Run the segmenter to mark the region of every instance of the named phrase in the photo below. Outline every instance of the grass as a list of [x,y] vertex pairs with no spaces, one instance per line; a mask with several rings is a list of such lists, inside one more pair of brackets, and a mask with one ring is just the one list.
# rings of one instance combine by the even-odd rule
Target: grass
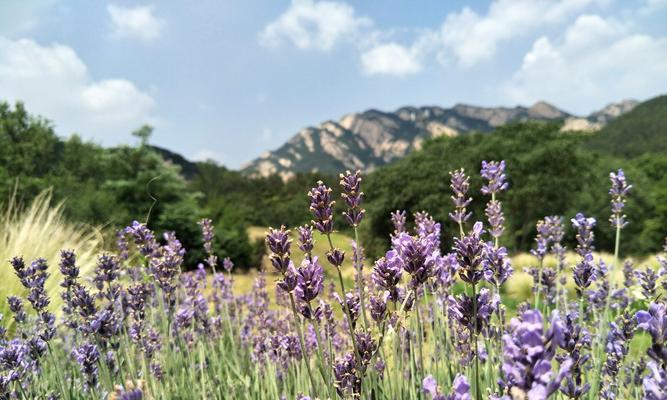
[[[51,278],[47,280],[47,290],[53,295],[59,290],[60,274],[58,270],[61,249],[72,249],[76,251],[78,263],[83,268],[81,272],[84,277],[92,270],[98,254],[102,251],[103,237],[100,229],[86,225],[70,223],[63,215],[63,203],[52,204],[51,191],[45,191],[36,197],[31,204],[24,206],[17,204],[13,196],[0,212],[0,259],[3,263],[0,269],[0,279],[3,283],[0,287],[0,312],[7,316],[8,310],[5,298],[11,294],[24,294],[23,289],[8,261],[15,256],[23,256],[26,264],[39,256],[48,259]],[[51,308],[55,311],[60,309],[60,296],[51,295],[52,301]]]

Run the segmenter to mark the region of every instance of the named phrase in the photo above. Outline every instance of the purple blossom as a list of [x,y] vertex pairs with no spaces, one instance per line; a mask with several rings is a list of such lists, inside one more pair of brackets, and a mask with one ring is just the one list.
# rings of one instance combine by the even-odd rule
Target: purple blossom
[[596,277],[595,272],[595,267],[593,259],[593,255],[590,253],[586,253],[583,257],[573,268],[573,277],[576,287],[577,292],[580,296],[583,295],[585,289],[586,289],[594,282]]
[[284,275],[291,263],[290,252],[291,239],[289,237],[289,230],[286,230],[284,226],[281,226],[280,229],[269,228],[269,231],[266,235],[266,242],[269,248],[272,253],[269,258],[273,267],[280,273]]
[[323,290],[324,278],[324,272],[322,267],[318,261],[318,257],[315,256],[310,259],[305,258],[297,271],[297,285],[295,290],[296,296],[298,299],[306,303],[313,301]]
[[378,296],[372,295],[370,297],[370,314],[372,318],[375,322],[380,323],[384,321],[387,315],[387,302],[390,295],[389,291],[385,291]]
[[96,345],[90,344],[84,344],[74,349],[72,353],[80,367],[81,374],[84,375],[86,387],[90,389],[96,388],[98,383],[98,369],[97,364],[100,358],[100,354]]
[[312,226],[308,225],[304,225],[297,228],[299,236],[298,241],[298,248],[306,254],[311,254],[314,246],[313,231]]
[[454,248],[459,266],[459,275],[463,281],[475,285],[481,281],[484,275],[483,267],[484,257],[484,242],[480,239],[483,232],[483,226],[481,222],[476,222],[473,227],[473,230],[467,235],[462,238],[455,238],[455,244]]
[[443,395],[440,388],[432,375],[429,375],[424,378],[422,382],[422,386],[424,393],[429,395],[432,400],[471,400],[470,390],[470,386],[465,376],[459,373],[458,373],[454,379],[452,386],[452,393],[449,395]]
[[578,313],[571,313],[566,316],[565,323],[562,332],[562,342],[558,345],[567,352],[565,356],[557,356],[556,359],[563,364],[569,361],[570,365],[569,373],[564,384],[560,389],[562,393],[571,398],[580,398],[590,390],[590,384],[584,381],[583,373],[585,368],[584,366],[590,359],[591,338],[589,332],[577,323],[578,317]]
[[666,307],[664,303],[650,303],[648,311],[641,310],[636,313],[637,327],[649,333],[652,339],[652,343],[647,352],[648,356],[660,365],[667,366],[667,322]]
[[434,245],[431,237],[423,238],[411,236],[406,233],[402,233],[392,238],[392,243],[394,248],[397,252],[403,268],[407,273],[411,275],[411,284],[415,289],[425,283],[429,278],[435,274],[436,262],[439,255],[439,251]]
[[498,287],[502,286],[513,273],[513,269],[511,265],[511,261],[505,247],[496,247],[491,243],[485,243],[483,252],[484,256],[483,266],[484,272],[484,279],[490,283]]
[[391,213],[391,220],[394,227],[394,233],[395,235],[406,231],[406,212],[403,210],[397,210]]
[[502,374],[501,386],[515,397],[539,400],[544,400],[558,389],[560,383],[568,373],[571,365],[571,360],[566,360],[562,363],[555,377],[552,368],[552,361],[557,346],[563,341],[563,326],[556,312],[552,315],[550,328],[545,331],[541,314],[538,310],[528,310],[511,320],[509,333],[503,335],[503,345],[504,359],[501,370]]
[[488,231],[491,236],[497,239],[502,235],[505,229],[503,225],[505,221],[501,202],[497,200],[492,200],[487,203],[485,211],[490,227]]
[[373,270],[370,277],[377,286],[389,292],[389,299],[395,302],[398,300],[398,293],[397,286],[401,280],[402,272],[402,263],[397,251],[391,250],[386,253],[385,257],[381,258],[375,262]]
[[234,267],[234,263],[232,261],[229,257],[225,257],[223,260],[222,265],[224,270],[228,273],[230,273]]
[[657,285],[658,279],[658,275],[654,269],[650,266],[646,266],[644,270],[638,270],[634,271],[635,276],[639,282],[642,290],[642,294],[644,295],[646,299],[650,301],[654,299],[656,295]]
[[505,180],[505,160],[499,162],[495,161],[482,161],[482,165],[480,174],[488,183],[481,188],[482,193],[486,195],[498,193],[507,190],[508,184]]
[[349,170],[344,174],[340,174],[340,184],[342,188],[342,196],[347,207],[347,210],[343,214],[343,215],[350,226],[357,227],[363,218],[365,210],[360,207],[364,193],[360,191],[360,187],[362,179],[360,171],[356,171],[353,175]]
[[153,232],[144,224],[134,220],[131,225],[125,228],[125,234],[130,235],[133,239],[135,244],[139,249],[141,255],[146,256],[152,256],[159,246],[156,241]]
[[313,214],[314,218],[312,222],[315,228],[323,234],[329,234],[333,232],[333,206],[335,202],[331,200],[331,189],[325,185],[322,181],[318,181],[317,186],[313,188],[307,193],[310,198],[310,209]]
[[482,334],[487,335],[490,322],[492,315],[498,310],[500,303],[500,298],[497,294],[493,294],[486,288],[482,288],[476,295],[476,314],[475,311],[475,304],[472,297],[465,294],[454,296],[450,295],[448,298],[448,314],[451,320],[456,322],[460,327],[464,327],[472,336],[475,334]]
[[575,251],[582,257],[586,254],[592,252],[594,249],[593,245],[594,235],[593,230],[596,224],[596,220],[593,218],[587,218],[581,213],[577,213],[575,217],[571,221],[573,226],[577,231],[576,238],[578,243]]
[[611,204],[612,214],[610,218],[610,223],[615,227],[621,229],[627,225],[626,217],[623,213],[627,196],[632,186],[627,183],[624,173],[622,169],[618,169],[617,173],[611,172],[609,175],[611,183],[611,187],[609,193],[611,196]]
[[451,180],[450,186],[453,192],[451,198],[455,207],[455,212],[449,214],[450,218],[460,225],[469,219],[472,214],[471,212],[467,212],[467,207],[473,199],[466,196],[469,189],[469,177],[465,174],[464,169],[460,169],[453,172],[450,172]]
[[215,235],[214,230],[211,219],[205,218],[198,222],[198,225],[200,225],[202,232],[203,246],[205,251],[208,256],[205,262],[214,270],[219,258],[213,253],[213,240]]

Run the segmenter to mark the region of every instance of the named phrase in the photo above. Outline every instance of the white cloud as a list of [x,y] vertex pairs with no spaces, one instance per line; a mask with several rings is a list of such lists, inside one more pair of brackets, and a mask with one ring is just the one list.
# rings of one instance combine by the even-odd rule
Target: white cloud
[[395,43],[388,43],[376,46],[365,52],[361,56],[362,70],[369,75],[377,75],[381,74],[399,76],[404,76],[416,73],[422,70],[422,66],[418,58],[419,57],[415,49],[405,47]]
[[541,99],[548,99],[559,104],[567,104],[574,112],[588,112],[613,99],[633,98],[644,99],[667,89],[667,41],[667,37],[656,37],[632,32],[619,22],[594,15],[585,15],[579,17],[565,32],[559,40],[553,41],[545,37],[538,38],[524,58],[521,67],[504,87],[505,93],[511,100],[525,104]]
[[289,42],[300,49],[312,49],[324,51],[330,50],[339,42],[345,39],[350,39],[355,36],[360,28],[371,24],[370,19],[357,16],[353,7],[343,2],[303,0],[292,0],[290,7],[274,21],[268,24],[259,35],[259,43],[267,47],[278,47],[285,42]]
[[118,142],[121,135],[127,135],[141,124],[154,121],[152,114],[155,102],[151,96],[137,88],[133,83],[125,79],[116,79],[92,80],[85,64],[70,47],[58,44],[43,46],[29,39],[11,40],[0,37],[0,83],[2,100],[13,102],[18,101],[26,102],[27,110],[53,120],[60,134],[68,134],[75,131],[87,137],[102,139],[106,142]]
[[498,0],[491,3],[486,15],[480,15],[468,7],[457,13],[448,14],[440,29],[444,58],[449,58],[450,53],[454,55],[459,64],[465,67],[469,67],[490,59],[495,55],[499,44],[521,35],[527,34],[544,26],[561,22],[592,5],[600,0]]
[[111,18],[113,29],[112,36],[119,38],[135,38],[147,43],[159,38],[166,23],[164,19],[159,18],[154,15],[154,9],[153,5],[132,7],[125,7],[112,4],[108,4],[107,10]]

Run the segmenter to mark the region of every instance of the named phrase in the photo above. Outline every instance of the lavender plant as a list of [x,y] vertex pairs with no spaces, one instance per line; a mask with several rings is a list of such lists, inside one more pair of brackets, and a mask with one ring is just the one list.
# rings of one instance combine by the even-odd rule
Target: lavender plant
[[[235,291],[234,261],[217,255],[212,220],[200,220],[204,257],[194,265],[185,265],[185,249],[174,233],[156,234],[147,225],[135,221],[117,234],[117,251],[101,254],[92,270],[81,264],[74,250],[63,250],[58,268],[62,309],[56,310],[46,289],[50,277],[45,259],[12,258],[9,263],[24,290],[5,299],[11,313],[0,320],[0,399],[113,399],[204,398],[308,399],[312,398],[477,400],[588,399],[667,399],[667,320],[664,299],[666,268],[663,254],[659,257],[660,270],[649,267],[637,268],[618,253],[620,231],[628,220],[623,212],[630,186],[621,170],[611,174],[612,224],[617,233],[615,263],[609,267],[594,253],[595,219],[579,213],[572,218],[578,259],[570,274],[576,290],[571,296],[567,289],[564,217],[546,216],[538,222],[533,252],[537,266],[528,270],[534,280],[535,302],[514,305],[501,289],[512,277],[511,250],[498,245],[506,222],[496,195],[507,189],[504,161],[482,163],[483,194],[492,196],[486,207],[487,225],[477,221],[466,234],[465,224],[470,218],[469,179],[461,169],[451,173],[453,210],[450,216],[458,226],[458,232],[448,232],[426,212],[413,213],[414,226],[404,210],[388,215],[394,226],[384,257],[368,261],[356,230],[364,220],[361,172],[341,174],[340,185],[345,210],[341,218],[355,234],[348,259],[332,238],[335,232],[332,190],[320,181],[307,194],[313,221],[292,231],[282,227],[267,231],[268,269],[259,273],[250,293]],[[623,287],[613,280],[613,267],[623,261]],[[323,257],[315,248],[320,239],[329,249]],[[304,254],[299,264],[294,262],[296,250]],[[455,237],[450,249],[443,238]],[[554,257],[557,263],[547,265],[546,257]]]

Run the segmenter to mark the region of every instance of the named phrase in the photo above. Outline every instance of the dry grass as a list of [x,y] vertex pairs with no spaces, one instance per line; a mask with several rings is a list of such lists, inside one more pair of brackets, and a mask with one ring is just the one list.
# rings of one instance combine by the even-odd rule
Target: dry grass
[[24,293],[22,287],[8,261],[15,256],[23,256],[26,264],[38,257],[47,258],[51,275],[46,285],[51,297],[53,310],[59,309],[60,298],[57,294],[61,277],[58,268],[61,249],[73,249],[76,253],[78,263],[84,276],[91,271],[95,264],[97,255],[102,250],[103,236],[99,229],[81,224],[74,224],[66,220],[63,215],[63,203],[52,205],[51,191],[45,191],[34,199],[29,206],[23,207],[15,202],[12,197],[0,215],[0,259],[3,265],[0,269],[0,278],[3,282],[0,286],[0,311],[6,315],[7,307],[5,300],[7,295]]

